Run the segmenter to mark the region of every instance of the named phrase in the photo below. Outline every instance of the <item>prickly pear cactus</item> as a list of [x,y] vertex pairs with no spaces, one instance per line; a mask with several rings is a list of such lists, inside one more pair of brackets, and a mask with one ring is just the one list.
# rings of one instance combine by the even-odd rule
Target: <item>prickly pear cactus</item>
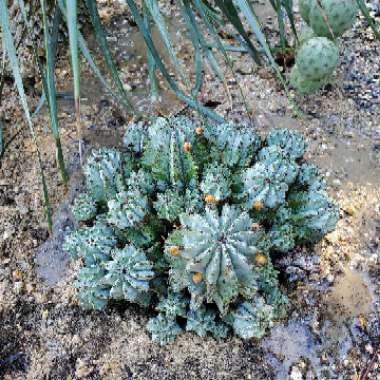
[[312,94],[316,92],[326,84],[329,81],[325,79],[319,80],[309,80],[305,79],[299,71],[298,66],[294,65],[292,69],[290,74],[289,81],[292,87],[296,89],[299,94],[304,95]]
[[305,42],[314,37],[318,37],[317,36],[313,30],[312,28],[307,25],[304,25],[301,30],[298,36],[299,42],[300,46],[301,45]]
[[340,36],[346,31],[352,27],[355,21],[358,11],[356,0],[320,0],[320,4],[315,0],[310,1],[309,24],[317,35],[327,37],[331,39],[335,39]]
[[354,0],[300,0],[299,5],[300,13],[306,24],[300,32],[298,42],[299,42],[298,49],[296,56],[296,64],[293,68],[289,76],[290,85],[300,94],[310,94],[315,92],[330,81],[332,74],[338,63],[339,57],[339,51],[336,45],[336,39],[353,26],[358,12],[357,2]]
[[276,129],[262,139],[250,125],[236,126],[232,124],[210,125],[197,125],[189,119],[181,117],[169,119],[158,118],[152,125],[134,124],[127,129],[124,150],[102,149],[91,155],[84,170],[87,191],[77,197],[72,210],[78,226],[66,239],[65,248],[73,258],[83,263],[75,283],[79,303],[86,309],[103,310],[111,300],[136,303],[142,306],[153,305],[158,314],[148,322],[147,329],[156,343],[169,344],[184,330],[195,333],[202,337],[209,334],[218,339],[226,337],[229,331],[245,339],[262,337],[277,320],[285,317],[288,303],[278,281],[278,274],[271,263],[271,255],[287,251],[298,245],[317,241],[334,228],[339,216],[337,206],[328,196],[325,183],[321,178],[316,167],[304,162],[305,143],[302,136],[286,129]]
[[310,19],[309,17],[311,4],[311,0],[299,0],[299,10],[302,17],[304,21],[308,24],[309,24]]
[[331,75],[337,65],[339,58],[339,50],[333,42],[324,37],[314,37],[304,43],[299,50],[296,59],[296,63],[299,71],[304,79],[311,81],[321,80]]

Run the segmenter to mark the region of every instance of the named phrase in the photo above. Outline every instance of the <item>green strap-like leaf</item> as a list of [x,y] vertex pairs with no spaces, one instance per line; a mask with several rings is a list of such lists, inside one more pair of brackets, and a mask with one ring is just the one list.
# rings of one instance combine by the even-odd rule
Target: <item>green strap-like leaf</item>
[[173,79],[168,72],[157,51],[154,44],[150,34],[145,27],[144,22],[138,10],[137,6],[133,0],[126,0],[128,4],[133,17],[137,24],[143,36],[145,41],[155,60],[156,64],[159,69],[172,90],[176,93],[177,97],[183,101],[191,107],[197,110],[206,116],[218,122],[224,122],[223,117],[217,114],[208,108],[203,106],[195,99],[183,93],[179,88],[176,83]]
[[[146,50],[147,57],[148,73],[150,82],[151,92],[151,96],[153,100],[157,100],[158,96],[159,89],[159,85],[157,80],[156,71],[157,68],[153,57],[149,49]],[[150,32],[150,27],[151,15],[144,1],[143,5],[144,23],[144,24],[147,30]]]
[[271,66],[286,89],[286,84],[284,79],[280,71],[276,62],[275,61],[265,36],[261,30],[259,23],[255,14],[251,6],[247,0],[236,0],[236,2],[241,11],[247,20],[247,21],[255,35],[258,41],[262,47],[266,55]]
[[122,82],[119,76],[117,68],[114,61],[107,41],[106,34],[103,27],[98,13],[96,1],[94,0],[85,0],[87,8],[90,14],[95,33],[96,38],[99,45],[103,54],[104,59],[107,66],[112,76],[112,78],[120,94],[124,104],[128,109],[133,111],[133,107],[132,103],[127,94],[125,90]]
[[293,8],[293,0],[282,0],[283,6],[285,9],[290,22],[292,31],[296,39],[298,40],[298,36],[295,23]]
[[366,20],[373,31],[377,39],[380,41],[380,31],[376,25],[375,21],[371,16],[368,8],[366,5],[364,0],[356,0],[359,7]]
[[4,126],[2,121],[0,118],[0,159],[2,158],[5,150],[5,145],[3,137],[3,132]]
[[[233,63],[222,42],[214,26],[212,21],[209,16],[209,12],[207,12],[207,8],[204,4],[202,0],[194,0],[194,4],[201,17],[213,39],[217,49],[221,52],[224,58],[225,62],[231,73],[236,80],[236,81],[248,118],[251,119],[248,104],[245,95],[241,86],[239,82],[240,81],[236,79],[236,75],[234,70]],[[224,85],[227,90],[227,85],[224,79]],[[210,49],[207,50],[211,51]]]
[[188,81],[187,77],[186,77],[181,68],[181,64],[177,58],[165,20],[160,10],[157,0],[144,0],[145,5],[149,11],[156,25],[162,40],[169,55],[170,59],[177,74],[183,81],[187,83]]
[[[114,92],[111,86],[100,70],[92,56],[90,51],[82,34],[78,30],[78,41],[80,50],[90,67],[93,72],[110,94],[119,104],[123,105],[124,102],[117,93]],[[57,0],[60,9],[64,18],[67,19],[66,10],[63,0]],[[135,113],[138,114],[138,110],[135,110]]]
[[80,115],[80,65],[78,47],[78,37],[77,14],[77,0],[66,0],[66,20],[68,29],[71,61],[72,70],[74,79],[74,98],[76,119],[76,123],[78,143],[80,162],[82,163],[83,158],[82,145],[82,135]]
[[43,190],[43,194],[45,209],[50,232],[52,229],[52,220],[47,185],[44,173],[43,165],[35,131],[26,97],[17,56],[12,34],[10,28],[7,5],[5,0],[0,0],[0,23],[3,35],[4,42],[4,46],[8,56],[13,75],[18,92],[21,105],[34,143],[36,147],[38,164]]
[[183,10],[185,19],[189,25],[189,30],[191,29],[194,34],[194,38],[197,38],[203,50],[208,61],[210,66],[218,78],[221,82],[226,83],[225,77],[222,70],[219,65],[213,53],[209,48],[207,43],[204,38],[203,33],[199,28],[199,26],[197,22],[190,6],[189,1],[185,1]]
[[247,46],[249,52],[255,62],[259,65],[261,64],[261,60],[259,54],[257,50],[253,45],[242,23],[237,10],[232,0],[215,0],[216,3],[228,19],[239,33],[244,40]]
[[[40,0],[43,19],[44,38],[46,61],[46,78],[44,78],[45,87],[44,92],[47,94],[50,118],[51,129],[55,140],[57,155],[57,160],[63,182],[66,184],[69,180],[65,167],[60,137],[56,96],[55,75],[55,57],[56,45],[54,46],[49,30],[48,23],[48,19],[46,11],[46,4],[45,0]],[[41,70],[41,75],[45,77],[45,70]]]
[[202,60],[201,47],[203,47],[199,32],[197,28],[192,19],[192,14],[189,1],[187,0],[180,0],[180,7],[184,20],[185,20],[194,49],[195,55],[195,71],[196,77],[195,84],[192,90],[192,93],[195,97],[197,93],[198,94],[201,89],[203,82],[204,74]]
[[287,45],[287,41],[285,29],[285,16],[282,7],[281,1],[279,0],[270,0],[270,2],[273,8],[277,15],[278,25],[279,26],[280,42],[282,49],[285,49]]

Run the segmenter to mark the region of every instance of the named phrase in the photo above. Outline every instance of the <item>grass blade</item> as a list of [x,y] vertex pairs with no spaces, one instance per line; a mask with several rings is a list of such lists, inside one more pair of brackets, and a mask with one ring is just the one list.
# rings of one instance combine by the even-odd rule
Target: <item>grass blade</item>
[[162,40],[169,55],[170,59],[177,74],[187,85],[188,83],[187,78],[183,72],[181,68],[181,64],[177,58],[168,30],[165,20],[160,10],[157,0],[144,0],[144,4],[149,11],[156,25]]
[[151,52],[156,64],[159,69],[172,90],[176,93],[177,97],[183,101],[191,107],[197,110],[206,116],[218,122],[224,122],[224,118],[206,107],[200,104],[197,100],[190,97],[182,92],[177,85],[173,79],[170,75],[160,57],[155,47],[150,34],[145,27],[144,22],[138,10],[137,6],[133,0],[126,0],[127,2],[133,17],[139,28],[139,29],[143,36],[146,44]]
[[55,140],[57,158],[57,162],[59,167],[61,176],[64,184],[67,184],[69,178],[65,166],[61,143],[60,137],[56,96],[55,75],[55,60],[53,50],[53,42],[49,32],[48,23],[48,19],[46,11],[46,0],[40,0],[41,6],[43,23],[46,64],[46,87],[45,92],[47,97],[50,116],[50,121],[52,133]]
[[[109,93],[120,105],[124,105],[123,99],[121,99],[119,95],[115,93],[110,84],[104,76],[100,70],[92,56],[91,52],[87,46],[86,42],[79,30],[78,33],[78,40],[79,48],[84,57],[89,65],[92,71]],[[63,0],[57,0],[57,2],[64,18],[67,23],[67,17],[65,4]],[[135,108],[135,114],[139,115],[139,113]]]
[[295,22],[293,8],[293,0],[282,0],[283,6],[284,7],[290,22],[291,28],[294,35],[297,41],[298,41],[298,35]]
[[206,41],[201,30],[199,30],[199,27],[191,8],[188,0],[186,0],[183,5],[183,11],[185,20],[188,24],[188,28],[195,34],[194,40],[196,37],[199,42],[198,42],[201,46],[209,63],[210,66],[218,78],[225,86],[226,82],[224,74],[217,61],[212,51]]
[[215,0],[216,3],[222,11],[227,18],[232,24],[239,33],[246,45],[250,54],[254,60],[258,65],[261,65],[261,60],[259,54],[257,50],[253,45],[241,21],[237,10],[232,0]]
[[89,12],[97,41],[100,47],[107,66],[111,74],[114,83],[119,93],[125,107],[133,112],[134,108],[125,90],[122,82],[119,76],[117,68],[112,56],[112,54],[107,41],[106,34],[102,25],[97,8],[96,1],[94,0],[85,0],[86,6]]
[[[159,89],[159,85],[157,80],[156,71],[157,68],[153,57],[149,49],[148,48],[146,53],[147,57],[148,72],[150,84],[151,92],[151,99],[155,102],[158,98]],[[144,23],[144,24],[148,32],[150,32],[150,25],[151,15],[144,1],[143,5]]]
[[256,16],[251,7],[251,6],[247,0],[236,0],[236,2],[241,11],[247,20],[247,21],[264,51],[271,66],[286,89],[286,84],[284,79],[280,71],[276,62],[275,61],[268,43],[265,36],[261,30],[259,23]]
[[82,132],[80,116],[80,69],[78,49],[78,41],[77,18],[77,0],[66,0],[67,20],[67,24],[69,36],[70,51],[72,68],[74,80],[74,96],[76,119],[76,125],[78,137],[79,147],[79,153],[81,164],[83,159],[82,144]]
[[[239,90],[240,95],[242,98],[247,117],[251,120],[251,113],[250,113],[246,97],[242,88],[237,78],[234,70],[233,63],[222,42],[213,24],[212,19],[211,20],[208,11],[207,13],[207,8],[201,0],[195,0],[195,6],[207,28],[209,32],[212,36],[217,49],[221,52],[224,58],[226,64],[230,71],[232,75],[235,79]],[[228,88],[225,82],[225,88],[227,88],[227,94],[228,92]]]
[[3,135],[4,126],[2,121],[0,118],[0,160],[3,157],[5,149],[5,145]]
[[378,40],[380,41],[380,31],[376,24],[375,20],[370,15],[368,7],[366,5],[364,0],[356,0],[359,7],[366,20],[373,31],[373,32]]
[[5,0],[0,0],[0,24],[2,29],[5,49],[7,53],[15,82],[19,95],[21,105],[34,143],[36,147],[40,178],[42,183],[44,204],[48,225],[49,231],[52,231],[52,218],[47,185],[42,162],[41,156],[33,123],[30,113],[22,80],[21,73],[12,34],[10,28],[8,11]]

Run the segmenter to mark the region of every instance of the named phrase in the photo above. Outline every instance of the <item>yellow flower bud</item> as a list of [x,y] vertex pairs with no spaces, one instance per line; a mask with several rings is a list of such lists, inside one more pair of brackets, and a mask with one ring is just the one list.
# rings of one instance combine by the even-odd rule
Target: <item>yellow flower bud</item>
[[196,134],[200,136],[203,135],[203,131],[204,132],[203,128],[199,127],[197,127],[196,130]]
[[202,282],[203,278],[203,274],[200,272],[195,272],[192,277],[193,281],[196,284],[200,284],[198,283]]
[[212,194],[207,194],[204,199],[205,199],[205,202],[209,204],[214,204],[216,203],[216,199],[215,196],[211,195]]
[[263,202],[258,200],[254,201],[254,202],[252,207],[257,211],[261,211],[264,207]]
[[178,257],[180,254],[180,248],[177,246],[171,246],[168,251],[169,251],[170,255],[175,256],[173,257]]
[[191,143],[187,142],[185,142],[183,146],[184,151],[188,153],[189,152],[191,151],[192,147]]
[[267,262],[267,258],[264,254],[260,253],[257,253],[255,257],[255,261],[257,265],[265,265]]

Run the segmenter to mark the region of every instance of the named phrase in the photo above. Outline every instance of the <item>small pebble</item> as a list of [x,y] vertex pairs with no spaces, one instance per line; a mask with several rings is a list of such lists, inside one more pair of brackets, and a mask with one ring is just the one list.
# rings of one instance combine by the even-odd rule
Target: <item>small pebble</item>
[[373,346],[371,344],[367,344],[365,347],[365,349],[368,353],[373,354]]
[[303,378],[302,373],[299,367],[295,366],[292,369],[290,376],[290,379],[293,380],[302,380]]

